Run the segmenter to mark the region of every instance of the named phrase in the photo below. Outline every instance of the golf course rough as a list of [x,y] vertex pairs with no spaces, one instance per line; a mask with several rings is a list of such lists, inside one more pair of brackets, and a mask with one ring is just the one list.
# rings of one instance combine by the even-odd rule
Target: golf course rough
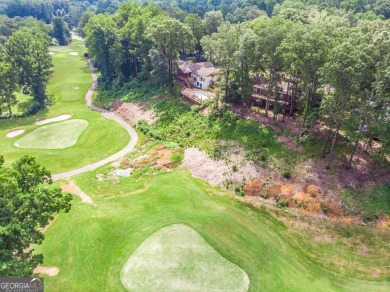
[[247,291],[249,287],[249,277],[242,269],[225,258],[215,251],[198,232],[186,225],[182,224],[175,224],[163,228],[153,234],[144,241],[131,256],[122,269],[121,274],[121,280],[126,289],[130,291]]
[[88,126],[88,121],[80,119],[74,119],[66,121],[43,126],[37,129],[15,141],[14,146],[21,148],[53,149],[64,149],[72,146],[76,144],[78,139],[82,133]]

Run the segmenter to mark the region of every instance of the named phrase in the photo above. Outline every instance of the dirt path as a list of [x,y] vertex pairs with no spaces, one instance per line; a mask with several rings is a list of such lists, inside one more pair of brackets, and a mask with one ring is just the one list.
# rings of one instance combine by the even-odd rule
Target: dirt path
[[34,274],[42,274],[47,275],[53,277],[51,276],[56,276],[59,272],[60,271],[59,268],[55,267],[51,267],[37,266],[33,271]]
[[77,169],[53,175],[52,178],[54,181],[58,180],[67,179],[73,176],[83,173],[87,172],[92,171],[104,165],[114,161],[121,158],[133,150],[137,143],[138,139],[137,131],[132,127],[124,120],[121,117],[114,113],[98,107],[92,103],[92,98],[93,94],[96,89],[98,84],[97,77],[95,73],[93,64],[91,59],[88,60],[91,76],[92,74],[93,83],[86,95],[86,102],[87,106],[96,111],[101,113],[105,118],[118,122],[129,134],[131,138],[128,144],[125,148],[111,156],[94,163],[85,166]]
[[77,186],[73,180],[70,180],[68,184],[65,184],[61,186],[63,192],[68,192],[72,194],[78,195],[82,200],[83,203],[91,204],[94,205],[94,204],[91,197],[84,192]]

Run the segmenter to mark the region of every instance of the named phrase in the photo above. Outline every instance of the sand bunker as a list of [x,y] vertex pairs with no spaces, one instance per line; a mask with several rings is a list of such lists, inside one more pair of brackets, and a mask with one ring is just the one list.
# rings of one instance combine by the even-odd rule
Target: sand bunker
[[50,123],[54,122],[63,121],[68,119],[73,115],[68,114],[64,114],[56,117],[46,119],[35,122],[35,125],[41,125]]
[[33,271],[34,274],[42,274],[47,275],[53,277],[51,276],[56,276],[59,272],[60,271],[59,268],[55,267],[49,267],[37,266]]
[[12,131],[8,133],[7,133],[6,137],[10,138],[18,136],[24,133],[26,131],[22,129],[19,130]]
[[138,247],[125,264],[121,272],[121,280],[125,288],[131,291],[247,291],[249,287],[249,279],[247,274],[242,269],[225,258],[216,251],[203,238],[199,233],[186,225],[180,224],[175,224],[163,228],[150,236]]
[[69,55],[76,56],[80,55],[76,52],[70,52]]
[[52,52],[47,53],[50,55],[54,55],[56,53]]

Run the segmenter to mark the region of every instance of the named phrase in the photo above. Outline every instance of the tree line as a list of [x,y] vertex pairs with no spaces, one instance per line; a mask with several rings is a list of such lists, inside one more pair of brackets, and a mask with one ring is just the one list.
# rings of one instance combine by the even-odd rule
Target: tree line
[[40,20],[48,24],[52,22],[52,17],[61,17],[71,28],[76,27],[82,15],[86,11],[92,11],[98,14],[101,13],[114,13],[116,10],[119,3],[124,2],[117,0],[90,0],[86,1],[82,0],[0,0],[0,14],[4,14],[11,18],[18,17],[32,17],[38,20]]
[[191,0],[137,0],[141,3],[153,3],[169,13],[173,17],[183,20],[186,14],[197,14],[202,17],[208,12],[213,11],[221,11],[225,19],[232,23],[242,22],[255,19],[260,16],[280,16],[297,19],[307,19],[314,9],[333,11],[342,10],[344,14],[350,13],[355,14],[362,18],[390,18],[390,0],[362,0],[358,1],[350,0],[340,0],[336,1],[332,0],[264,0],[199,0],[195,1]]
[[[380,136],[382,148],[377,154],[383,161],[389,154],[389,124],[390,84],[389,79],[390,61],[390,22],[380,20],[361,20],[345,15],[322,13],[313,14],[307,23],[276,16],[271,18],[263,16],[247,22],[233,24],[225,20],[221,11],[207,12],[203,19],[197,14],[187,14],[183,21],[172,18],[165,12],[152,5],[143,6],[130,2],[120,5],[115,15],[106,14],[91,16],[83,29],[89,51],[101,72],[102,83],[109,86],[124,84],[133,80],[156,80],[155,84],[172,84],[179,54],[192,56],[195,52],[212,61],[222,69],[220,88],[224,91],[221,95],[225,101],[248,101],[258,76],[262,74],[267,85],[265,107],[267,115],[272,100],[274,114],[293,114],[296,110],[301,117],[302,130],[300,140],[312,134],[313,126],[320,121],[327,130],[323,148],[323,156],[329,152],[328,169],[332,165],[341,132],[354,143],[346,167],[350,167],[360,141]],[[292,89],[290,107],[287,111],[279,106],[280,86],[281,81],[286,81]]]
[[5,37],[5,43],[0,43],[0,116],[3,115],[2,109],[4,105],[8,111],[8,117],[13,116],[12,109],[17,103],[16,92],[22,92],[32,96],[34,100],[34,104],[27,114],[32,114],[44,107],[48,99],[46,88],[51,64],[51,58],[48,50],[51,39],[49,38],[47,27],[38,21],[24,21],[16,31],[9,31],[10,35]]

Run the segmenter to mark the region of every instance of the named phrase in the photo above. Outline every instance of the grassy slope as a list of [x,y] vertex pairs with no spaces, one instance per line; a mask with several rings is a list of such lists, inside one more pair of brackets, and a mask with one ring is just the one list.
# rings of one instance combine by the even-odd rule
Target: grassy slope
[[[47,291],[95,291],[97,286],[102,291],[124,291],[120,279],[120,273],[124,264],[142,242],[152,234],[165,226],[178,223],[184,223],[199,232],[210,245],[222,255],[243,269],[250,277],[250,291],[327,291],[331,290],[370,291],[389,291],[390,282],[360,280],[341,276],[323,269],[318,263],[313,261],[300,249],[289,244],[293,239],[284,224],[276,220],[263,209],[257,209],[225,196],[221,196],[217,190],[198,180],[193,178],[186,171],[176,171],[155,176],[148,181],[134,182],[131,178],[121,179],[121,183],[115,182],[107,182],[98,183],[95,176],[97,172],[82,175],[76,178],[77,183],[89,194],[94,194],[93,199],[97,206],[82,204],[76,199],[70,214],[60,214],[58,219],[48,229],[44,244],[37,249],[45,254],[45,265],[60,267],[60,274],[52,278],[46,278]],[[130,192],[143,187],[144,182],[147,186],[146,191],[139,193]]]
[[[0,121],[0,145],[1,153],[5,158],[8,165],[23,155],[29,155],[37,157],[38,161],[44,165],[54,173],[60,172],[83,166],[109,156],[121,150],[128,143],[129,137],[127,133],[118,123],[105,119],[100,114],[89,109],[85,104],[85,94],[92,82],[91,76],[89,72],[88,64],[82,56],[85,50],[84,44],[79,41],[74,41],[74,43],[68,47],[51,47],[50,51],[54,52],[53,59],[53,63],[54,67],[48,85],[48,93],[54,95],[55,100],[55,104],[47,109],[30,118],[22,118]],[[8,138],[4,137],[9,131],[21,128],[26,129],[25,135],[39,127],[32,124],[37,120],[59,115],[65,113],[69,113],[73,114],[72,118],[79,119],[86,119],[89,123],[89,127],[82,133],[77,144],[69,148],[58,150],[20,149],[13,146],[14,141],[22,137]],[[67,53],[77,51],[81,56],[72,56]]]

